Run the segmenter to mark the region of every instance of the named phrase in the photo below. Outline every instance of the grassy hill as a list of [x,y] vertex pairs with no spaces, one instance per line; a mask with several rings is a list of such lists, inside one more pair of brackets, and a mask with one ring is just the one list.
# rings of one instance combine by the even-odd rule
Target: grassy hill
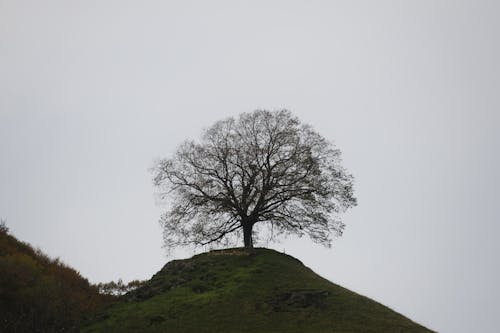
[[97,287],[92,285],[76,271],[57,260],[51,259],[40,251],[34,249],[28,244],[21,242],[11,235],[3,224],[0,224],[0,332],[19,333],[28,332],[32,333],[41,332],[45,333],[54,332],[78,332],[80,324],[86,315],[111,302],[113,297],[99,294]]
[[269,332],[432,332],[378,303],[325,280],[294,258],[269,249],[256,249],[253,254],[237,249],[202,253],[190,259],[171,261],[141,287],[123,296],[120,301],[101,313],[86,324],[81,332],[150,332],[179,333]]

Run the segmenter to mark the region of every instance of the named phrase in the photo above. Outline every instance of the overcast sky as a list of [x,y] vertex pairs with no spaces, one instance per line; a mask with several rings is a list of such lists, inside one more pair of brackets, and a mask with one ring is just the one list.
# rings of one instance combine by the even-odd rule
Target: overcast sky
[[[70,264],[93,282],[115,280],[148,279],[169,260],[162,249],[161,231],[158,221],[162,209],[156,205],[149,170],[155,158],[168,157],[183,139],[199,137],[201,131],[219,119],[260,108],[271,109],[287,108],[326,137],[335,141],[343,153],[344,166],[355,176],[359,205],[344,215],[345,235],[335,241],[333,249],[326,249],[306,239],[291,239],[278,244],[263,244],[295,256],[325,278],[374,299],[439,332],[496,332],[500,324],[499,210],[498,199],[500,160],[500,4],[496,1],[58,1],[0,0],[0,213],[15,236]],[[177,258],[193,254],[180,251]]]

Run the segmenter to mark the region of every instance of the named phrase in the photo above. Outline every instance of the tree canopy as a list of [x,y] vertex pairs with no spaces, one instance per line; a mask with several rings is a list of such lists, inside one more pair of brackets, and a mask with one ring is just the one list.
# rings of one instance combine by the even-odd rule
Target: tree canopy
[[219,121],[204,131],[200,141],[188,140],[181,144],[173,156],[158,161],[153,169],[155,185],[162,201],[166,203],[167,209],[160,219],[164,232],[165,244],[167,248],[183,245],[204,245],[214,243],[229,243],[243,236],[245,248],[252,248],[256,228],[267,227],[271,238],[286,234],[307,235],[314,241],[327,246],[331,245],[332,235],[341,235],[344,227],[339,215],[357,203],[353,193],[353,178],[341,165],[341,154],[334,144],[319,134],[310,126],[302,123],[288,110],[272,111],[258,110]]

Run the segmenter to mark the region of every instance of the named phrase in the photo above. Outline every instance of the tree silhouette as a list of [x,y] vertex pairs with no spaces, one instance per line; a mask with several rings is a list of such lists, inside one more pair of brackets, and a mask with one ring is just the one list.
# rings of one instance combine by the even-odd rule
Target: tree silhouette
[[287,110],[275,111],[259,110],[216,122],[213,126],[204,131],[200,142],[184,141],[172,157],[158,161],[153,169],[154,183],[159,190],[160,197],[167,205],[167,212],[159,219],[163,227],[166,248],[190,244],[201,245],[230,242],[233,236],[240,237],[243,232],[244,248],[252,248],[254,226],[268,226],[272,238],[284,234],[307,235],[314,241],[330,247],[332,234],[341,235],[344,226],[338,215],[357,203],[353,195],[353,177],[344,170],[340,163],[340,151],[331,143],[307,125],[303,124]]

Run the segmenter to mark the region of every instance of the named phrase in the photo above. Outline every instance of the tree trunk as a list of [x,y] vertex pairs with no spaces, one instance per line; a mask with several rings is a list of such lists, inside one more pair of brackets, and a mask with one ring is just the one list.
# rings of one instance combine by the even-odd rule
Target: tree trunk
[[253,245],[252,234],[253,223],[243,223],[243,229],[244,241],[244,245],[245,249],[253,249]]

